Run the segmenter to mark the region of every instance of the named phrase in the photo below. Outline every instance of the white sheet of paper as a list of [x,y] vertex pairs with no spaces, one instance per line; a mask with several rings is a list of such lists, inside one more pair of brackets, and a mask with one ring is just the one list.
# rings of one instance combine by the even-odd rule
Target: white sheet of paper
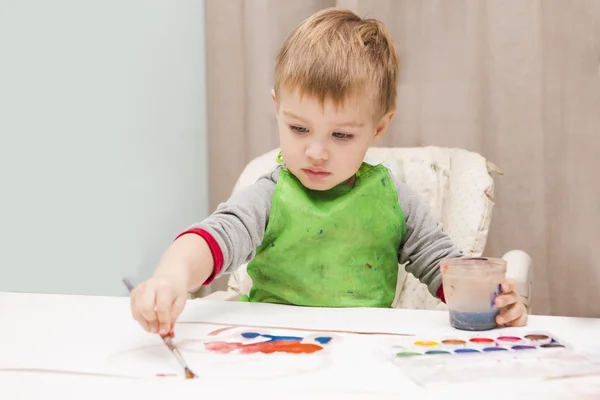
[[[243,394],[258,392],[266,385],[274,393],[278,390],[301,397],[351,393],[368,398],[383,398],[422,392],[423,388],[407,375],[394,363],[389,350],[399,336],[354,334],[339,331],[377,332],[442,335],[457,332],[448,325],[447,313],[435,311],[352,309],[318,309],[257,304],[200,301],[190,302],[176,327],[176,340],[185,359],[200,379],[192,382],[166,376],[157,378],[157,374],[183,374],[181,367],[157,335],[144,332],[132,318],[128,298],[100,298],[80,296],[53,296],[0,293],[0,309],[6,329],[0,331],[0,385],[30,384],[24,392],[31,394],[37,390],[33,383],[55,382],[84,381],[99,388],[88,397],[105,392],[105,383],[114,389],[147,391],[154,387],[157,394],[167,385],[171,390],[192,393],[223,390]],[[323,351],[311,354],[216,354],[204,351],[201,339],[229,324],[238,326],[243,331],[259,331],[263,334],[305,336],[330,336],[334,339]],[[600,329],[593,328],[599,321],[580,319],[570,319],[581,326],[569,336],[569,342],[584,341],[596,337]],[[560,319],[532,318],[529,330],[541,326],[560,335],[561,327],[567,332],[566,326]],[[71,371],[73,375],[13,372],[17,369],[57,371]],[[431,384],[427,389],[429,393],[439,392],[441,398],[447,397],[450,388]],[[106,374],[140,378],[136,379],[113,379],[80,375],[82,373]],[[553,387],[552,394],[557,394],[563,382],[556,382],[537,389]],[[219,340],[233,341],[232,331],[220,336]],[[531,391],[535,384],[524,379],[522,386]],[[515,328],[502,330],[506,334],[523,331]],[[594,384],[586,386],[595,391]]]

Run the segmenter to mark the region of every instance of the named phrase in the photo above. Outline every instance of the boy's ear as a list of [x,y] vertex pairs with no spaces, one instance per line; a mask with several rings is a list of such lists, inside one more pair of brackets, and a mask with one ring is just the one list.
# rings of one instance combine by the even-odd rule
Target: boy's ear
[[376,128],[375,134],[373,140],[373,142],[377,142],[383,135],[387,129],[393,118],[395,114],[395,110],[393,110],[383,116],[379,122]]
[[277,101],[274,89],[273,90],[272,88],[271,93],[272,100],[274,104],[276,109],[277,109]]

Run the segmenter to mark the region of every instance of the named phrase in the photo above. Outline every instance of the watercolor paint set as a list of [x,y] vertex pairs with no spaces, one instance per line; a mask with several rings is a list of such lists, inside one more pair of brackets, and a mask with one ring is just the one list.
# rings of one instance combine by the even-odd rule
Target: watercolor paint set
[[537,351],[544,351],[566,349],[571,349],[570,345],[560,340],[550,333],[544,332],[533,332],[520,335],[512,334],[483,334],[436,337],[415,337],[401,341],[392,346],[393,355],[398,358],[412,358],[418,356],[431,356],[454,355],[463,356],[481,354],[479,355],[492,354],[499,355],[504,353],[509,354]]
[[529,379],[538,380],[559,379],[563,377],[582,376],[590,374],[600,374],[600,364],[591,359],[588,354],[576,351],[572,346],[548,332],[529,332],[520,334],[490,333],[485,334],[448,336],[442,337],[416,337],[397,340],[388,349],[389,360],[417,383],[424,386],[436,386],[448,384],[468,384],[474,382],[520,380]]

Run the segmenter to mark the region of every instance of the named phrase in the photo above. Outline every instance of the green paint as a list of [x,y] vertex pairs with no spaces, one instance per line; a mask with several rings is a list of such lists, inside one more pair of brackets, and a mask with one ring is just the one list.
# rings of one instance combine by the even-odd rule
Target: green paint
[[421,354],[422,353],[414,352],[401,352],[396,354],[399,357],[405,357],[420,356]]
[[450,354],[450,352],[442,350],[430,350],[425,353],[425,354],[429,355],[444,354]]

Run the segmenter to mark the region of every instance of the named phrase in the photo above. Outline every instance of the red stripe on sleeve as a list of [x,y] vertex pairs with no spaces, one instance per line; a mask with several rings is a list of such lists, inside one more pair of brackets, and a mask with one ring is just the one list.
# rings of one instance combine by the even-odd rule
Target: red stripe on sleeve
[[176,237],[175,240],[180,237],[186,234],[195,234],[201,236],[207,243],[210,249],[213,259],[214,266],[213,271],[209,278],[203,283],[203,287],[209,285],[218,275],[221,271],[223,267],[224,259],[223,254],[217,242],[211,234],[204,230],[199,228],[193,228],[183,232]]

